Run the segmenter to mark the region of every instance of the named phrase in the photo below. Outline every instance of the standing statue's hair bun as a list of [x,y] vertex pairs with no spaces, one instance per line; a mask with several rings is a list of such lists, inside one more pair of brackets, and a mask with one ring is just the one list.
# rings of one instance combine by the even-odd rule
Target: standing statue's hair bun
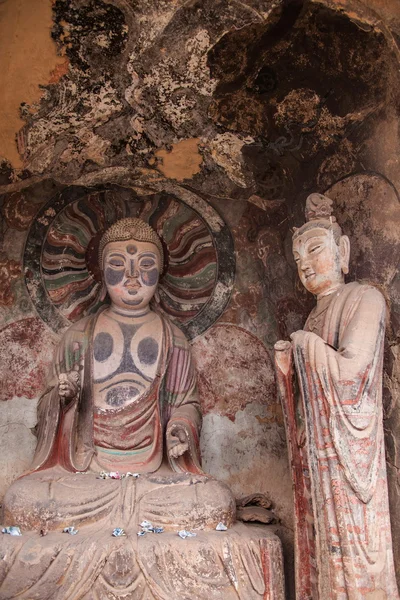
[[331,199],[321,194],[317,193],[311,193],[307,198],[306,202],[305,213],[306,221],[310,221],[322,219],[329,219],[332,223],[336,222],[336,218],[332,216],[333,208],[333,203]]
[[319,193],[312,193],[307,197],[305,211],[306,223],[299,228],[298,229],[294,228],[292,237],[293,241],[305,232],[316,227],[327,229],[332,231],[337,245],[339,243],[342,231],[333,213],[333,201],[328,197]]

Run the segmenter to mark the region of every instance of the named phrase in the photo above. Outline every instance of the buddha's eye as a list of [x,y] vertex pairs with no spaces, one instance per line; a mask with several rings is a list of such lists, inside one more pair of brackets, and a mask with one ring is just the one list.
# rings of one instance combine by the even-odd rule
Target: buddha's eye
[[124,265],[123,261],[115,259],[112,259],[108,261],[108,264],[114,267],[119,267],[119,268],[124,266]]
[[318,246],[314,246],[310,249],[310,253],[314,253],[315,252],[321,248],[321,245],[316,245]]
[[147,269],[151,268],[155,266],[155,261],[151,259],[145,259],[140,262],[140,267],[146,269]]

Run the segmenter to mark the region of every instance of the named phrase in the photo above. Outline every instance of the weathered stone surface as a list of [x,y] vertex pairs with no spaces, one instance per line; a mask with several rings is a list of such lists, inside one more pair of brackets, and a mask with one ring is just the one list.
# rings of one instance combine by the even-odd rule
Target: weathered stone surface
[[345,178],[331,186],[326,193],[335,202],[335,211],[340,224],[352,241],[351,254],[351,268],[350,277],[373,282],[382,286],[384,290],[389,290],[397,274],[400,257],[400,241],[399,237],[400,207],[399,195],[395,187],[383,177],[377,174],[364,174],[360,173]]
[[20,114],[20,107],[28,112],[37,110],[40,101],[44,94],[42,86],[52,83],[56,83],[61,76],[68,71],[69,61],[63,56],[57,56],[57,48],[49,34],[52,26],[52,7],[47,0],[39,0],[34,5],[28,0],[19,0],[12,2],[7,1],[1,3],[0,12],[0,40],[2,59],[2,72],[7,81],[2,89],[2,110],[0,120],[0,130],[1,156],[11,162],[14,167],[21,168],[23,164],[15,143],[15,139],[24,123],[23,119]]
[[[204,416],[201,441],[203,466],[212,476],[218,474],[232,489],[237,498],[250,493],[264,492],[273,502],[275,513],[287,527],[292,527],[292,511],[291,482],[287,475],[287,465],[286,444],[282,427],[271,421],[268,408],[263,404],[249,403],[243,411],[237,411],[234,423],[226,416],[210,413]],[[263,479],[259,476],[263,472]]]
[[[269,527],[239,524],[225,532],[198,532],[196,537],[183,540],[176,533],[151,534],[141,537],[137,537],[137,526],[126,530],[126,538],[112,538],[112,529],[101,530],[95,525],[73,536],[53,532],[41,538],[38,533],[24,534],[20,539],[3,535],[1,547],[5,556],[0,574],[1,598],[13,598],[49,600],[93,600],[97,598],[124,598],[128,600],[148,599],[181,600],[206,597],[215,600],[265,600],[284,600],[282,552],[280,542]],[[50,573],[46,580],[39,576],[45,572]]]
[[56,339],[40,319],[36,317],[23,319],[10,324],[0,331],[0,368],[2,375],[2,385],[0,393],[0,400],[10,400],[15,397],[36,398],[44,391],[46,378],[53,358]]
[[237,519],[244,522],[255,522],[267,524],[275,522],[276,518],[273,512],[262,507],[258,506],[248,506],[238,509],[237,514]]
[[191,178],[201,171],[202,158],[199,152],[199,139],[190,139],[171,145],[169,151],[163,149],[156,152],[157,164],[157,168],[162,172],[164,176],[180,181]]
[[270,410],[270,422],[282,423],[279,406],[276,401],[273,367],[267,350],[259,339],[245,330],[236,326],[217,324],[192,345],[194,355],[199,373],[199,390],[204,414],[212,413],[226,416],[234,421],[236,414],[250,403],[264,404]]
[[33,432],[37,421],[36,410],[36,402],[31,399],[22,397],[15,397],[6,402],[0,402],[0,450],[2,458],[2,476],[0,480],[0,494],[2,498],[5,492],[9,486],[16,478],[29,469],[36,446],[37,440]]
[[12,284],[14,280],[20,277],[21,273],[21,268],[17,261],[9,260],[5,253],[0,253],[0,284],[1,288],[0,299],[0,304],[4,306],[11,306],[15,302],[15,298],[12,292]]

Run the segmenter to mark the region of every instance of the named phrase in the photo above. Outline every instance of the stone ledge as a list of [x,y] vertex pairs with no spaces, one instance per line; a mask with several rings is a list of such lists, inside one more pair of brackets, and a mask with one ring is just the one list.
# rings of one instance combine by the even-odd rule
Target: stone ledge
[[30,532],[20,537],[2,536],[0,547],[0,600],[10,600],[18,596],[19,600],[189,600],[285,600],[281,542],[268,526],[236,524],[226,532],[208,531],[197,532],[197,536],[183,540],[175,533],[149,534],[138,538],[136,529],[126,530],[126,537],[114,538],[108,528],[98,528],[94,525],[82,527],[76,536],[51,531],[43,538],[37,533]]

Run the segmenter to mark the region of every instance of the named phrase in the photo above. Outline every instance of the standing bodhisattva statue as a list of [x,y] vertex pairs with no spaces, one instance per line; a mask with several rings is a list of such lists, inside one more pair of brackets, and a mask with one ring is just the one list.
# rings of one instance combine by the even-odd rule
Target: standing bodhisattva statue
[[[344,284],[344,274],[348,273],[349,242],[332,215],[332,200],[319,194],[312,194],[307,198],[306,213],[307,223],[295,231],[293,237],[293,252],[301,282],[307,290],[316,296],[317,304],[310,314],[304,328],[291,335],[291,342],[278,342],[275,346],[275,359],[278,383],[285,415],[295,499],[296,587],[298,600],[395,600],[399,598],[396,583],[392,549],[382,414],[382,372],[386,306],[382,294],[374,287],[357,283]],[[301,401],[297,402],[292,385],[292,356],[294,361]]]

